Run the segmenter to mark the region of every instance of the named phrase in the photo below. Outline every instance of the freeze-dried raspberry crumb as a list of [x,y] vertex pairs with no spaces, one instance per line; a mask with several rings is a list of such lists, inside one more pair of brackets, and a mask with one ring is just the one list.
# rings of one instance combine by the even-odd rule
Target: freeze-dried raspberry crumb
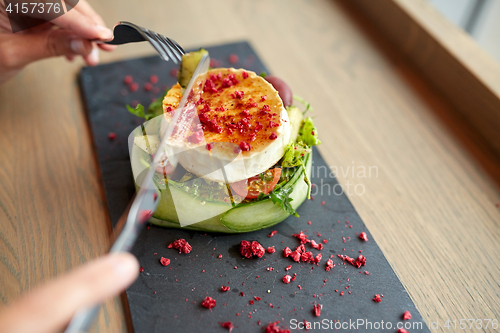
[[344,261],[346,261],[352,264],[355,262],[355,259],[350,257],[346,255],[337,255],[338,257]]
[[367,235],[366,232],[361,232],[359,235],[359,237],[361,240],[368,241]]
[[328,271],[330,271],[335,265],[331,259],[328,259],[327,263],[326,261],[326,266],[325,270]]
[[192,249],[192,246],[184,239],[178,239],[168,245],[168,248],[173,248],[179,250],[179,253],[190,253]]
[[320,304],[315,304],[314,307],[314,312],[315,316],[319,317],[321,315],[322,305]]
[[314,260],[313,253],[309,251],[306,252],[301,254],[300,260],[304,262],[310,262]]
[[267,271],[272,271],[275,269],[272,267],[267,267],[267,269],[266,267]]
[[282,280],[283,280],[283,282],[287,284],[290,283],[291,279],[291,276],[289,275],[285,275]]
[[262,299],[260,297],[256,296],[254,296],[254,298],[256,301],[260,301]]
[[254,304],[254,300],[249,300],[249,304],[252,305]]
[[375,294],[375,298],[374,296],[373,301],[378,302],[376,303],[381,302],[381,298],[379,294]]
[[274,253],[275,253],[275,248],[273,245],[272,247],[268,247],[267,250],[267,252],[271,254]]
[[231,289],[229,288],[231,287],[227,286],[222,285],[221,287],[221,291],[224,292],[228,291]]
[[306,237],[308,236],[304,234],[301,230],[299,234],[293,234],[291,235],[299,239],[302,245],[303,244],[310,242],[310,240]]
[[216,300],[208,296],[201,302],[202,306],[208,309],[211,309],[216,306]]
[[318,266],[322,258],[322,254],[320,252],[314,259],[314,264],[315,262]]
[[240,292],[239,296],[245,297],[243,296],[245,296],[244,292]]
[[142,267],[140,267],[140,271],[141,273],[144,272],[144,268]]
[[156,75],[151,75],[150,78],[150,82],[154,84],[156,84],[158,81],[158,76]]
[[234,54],[230,54],[229,58],[229,62],[232,64],[233,64],[237,63],[239,59],[238,55]]
[[295,272],[293,276],[291,279],[291,281],[295,281],[297,275]]
[[327,239],[323,239],[322,243],[323,242],[325,244],[329,243],[328,242],[328,240]]
[[409,311],[405,311],[403,314],[402,318],[404,319],[402,320],[410,320],[412,317],[410,312]]
[[290,248],[289,247],[285,247],[283,251],[284,255],[284,257],[289,257],[292,252]]
[[124,82],[126,84],[131,84],[133,81],[133,77],[129,75],[127,75],[126,77],[125,75]]
[[367,275],[372,275],[367,271],[363,272]]
[[260,258],[265,254],[265,250],[263,246],[259,243],[257,241],[253,241],[252,244],[252,251],[253,255],[254,255]]
[[112,132],[109,132],[108,135],[108,139],[111,140],[115,140],[117,136],[116,133]]
[[353,264],[355,267],[360,268],[360,267],[365,265],[366,263],[366,258],[362,255],[360,255]]
[[286,267],[285,270],[287,271],[291,269],[293,267],[290,265]]
[[397,333],[410,333],[405,329],[401,328],[399,329],[398,329]]
[[222,324],[221,322],[221,326],[224,328],[226,328],[230,331],[228,332],[231,332],[233,328],[233,326],[232,322],[223,322]]
[[300,262],[301,256],[301,254],[296,250],[290,253],[290,257],[296,262]]
[[271,232],[268,236],[268,237],[272,237],[277,234],[277,230],[275,230]]
[[265,330],[265,333],[290,333],[290,330],[286,329],[283,329],[278,326],[279,322],[280,321],[277,321],[269,324],[268,325]]
[[317,241],[311,240],[310,242],[311,247],[316,249],[318,250],[322,250],[323,248],[323,244],[319,243],[319,244],[315,242]]
[[160,263],[164,266],[168,266],[170,263],[170,259],[162,257],[160,259]]

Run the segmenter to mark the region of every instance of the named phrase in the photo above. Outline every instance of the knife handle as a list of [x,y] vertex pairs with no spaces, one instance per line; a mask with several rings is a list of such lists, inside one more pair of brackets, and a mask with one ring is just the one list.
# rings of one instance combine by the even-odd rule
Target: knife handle
[[100,309],[100,305],[95,305],[95,306],[88,308],[78,310],[75,314],[64,332],[65,333],[85,333],[89,331],[92,324]]

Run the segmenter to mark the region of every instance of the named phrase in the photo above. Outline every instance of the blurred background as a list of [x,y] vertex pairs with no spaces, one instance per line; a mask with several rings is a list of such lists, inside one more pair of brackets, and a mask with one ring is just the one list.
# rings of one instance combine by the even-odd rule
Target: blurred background
[[433,5],[448,19],[466,31],[488,52],[498,61],[500,61],[500,0],[427,0]]

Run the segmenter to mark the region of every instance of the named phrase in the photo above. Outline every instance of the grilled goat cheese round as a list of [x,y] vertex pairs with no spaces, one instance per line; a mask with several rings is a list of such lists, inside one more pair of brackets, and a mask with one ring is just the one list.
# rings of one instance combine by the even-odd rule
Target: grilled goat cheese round
[[[272,167],[283,155],[291,135],[291,128],[286,110],[278,93],[271,84],[253,72],[231,68],[217,68],[209,70],[206,74],[201,74],[189,96],[187,105],[183,111],[183,123],[174,127],[173,135],[167,143],[178,151],[178,161],[186,170],[206,179],[214,181],[231,183],[252,177]],[[181,85],[177,84],[168,92],[163,101],[165,124],[169,125],[182,97]],[[164,125],[161,135],[166,131]]]

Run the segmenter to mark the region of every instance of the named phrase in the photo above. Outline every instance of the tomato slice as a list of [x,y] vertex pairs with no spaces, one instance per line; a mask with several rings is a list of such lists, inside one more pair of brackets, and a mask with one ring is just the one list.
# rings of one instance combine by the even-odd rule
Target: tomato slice
[[164,156],[162,156],[155,168],[157,172],[158,172],[165,175],[170,174],[174,171],[174,167],[172,166],[168,160],[168,158],[165,154]]
[[260,193],[268,194],[274,189],[280,178],[281,174],[281,168],[274,168],[260,174],[241,181],[230,184],[233,190],[239,195],[248,199],[254,199],[258,197]]

